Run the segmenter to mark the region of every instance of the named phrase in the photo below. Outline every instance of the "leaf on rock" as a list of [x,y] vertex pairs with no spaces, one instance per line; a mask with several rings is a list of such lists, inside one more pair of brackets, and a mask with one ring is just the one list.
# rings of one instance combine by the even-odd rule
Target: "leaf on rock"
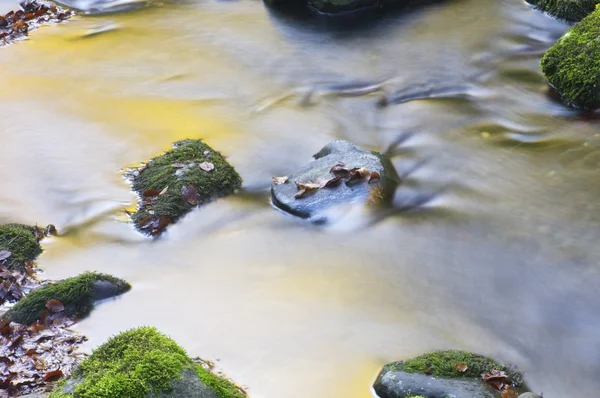
[[380,177],[380,173],[379,173],[375,171],[370,174],[369,180],[373,180],[381,178]]
[[455,369],[459,372],[463,373],[467,371],[468,367],[468,365],[464,363],[458,363],[455,365]]
[[286,176],[282,176],[284,177],[272,177],[273,182],[276,186],[277,185],[283,184],[287,182],[289,178]]
[[43,378],[44,381],[47,382],[53,382],[58,380],[63,376],[63,372],[59,369],[57,370],[51,371],[46,374]]
[[203,162],[199,164],[199,167],[203,170],[207,172],[208,172],[212,171],[215,167],[213,163],[209,162]]
[[299,190],[298,191],[295,195],[295,198],[300,198],[304,197],[308,194],[312,193],[319,189],[322,186],[318,183],[302,183],[296,182],[296,184]]
[[343,178],[349,176],[351,170],[347,168],[345,164],[341,163],[338,163],[330,169],[330,173]]
[[0,250],[0,261],[2,261],[9,258],[12,254],[12,252],[5,250]]
[[336,176],[326,181],[323,185],[323,187],[335,187],[339,186],[342,180],[342,177],[340,176]]
[[192,206],[196,206],[197,205],[201,202],[201,198],[200,194],[198,190],[195,186],[192,185],[182,186],[182,193],[183,197],[186,201],[186,202]]
[[45,306],[49,311],[54,313],[63,311],[64,307],[63,303],[58,300],[54,299],[51,299],[46,302]]
[[518,398],[519,394],[509,386],[507,386],[505,390],[502,392],[501,397],[502,398]]
[[143,197],[146,198],[159,196],[160,192],[158,190],[154,189],[148,189],[143,192]]
[[508,381],[508,377],[505,372],[500,370],[493,369],[488,372],[483,373],[481,376],[483,381],[497,380]]

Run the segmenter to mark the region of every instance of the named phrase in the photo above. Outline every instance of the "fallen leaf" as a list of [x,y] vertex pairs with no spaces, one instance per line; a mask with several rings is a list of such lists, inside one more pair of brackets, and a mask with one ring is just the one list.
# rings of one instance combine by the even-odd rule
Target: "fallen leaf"
[[63,376],[63,372],[59,369],[47,373],[43,378],[44,381],[47,382],[53,382],[58,380]]
[[504,380],[508,381],[508,377],[505,372],[500,370],[493,369],[488,372],[482,373],[481,377],[483,381],[496,380]]
[[346,166],[346,165],[342,163],[338,163],[330,169],[330,173],[334,174],[335,176],[339,176],[343,178],[348,176],[350,171]]
[[158,196],[162,196],[163,195],[167,192],[169,187],[167,185],[158,195]]
[[201,198],[200,194],[198,190],[195,186],[192,185],[182,186],[182,194],[187,203],[193,206],[197,205],[201,202]]
[[63,311],[64,307],[63,303],[58,300],[54,299],[51,299],[46,302],[45,306],[49,311],[54,313]]
[[380,173],[379,173],[375,171],[371,173],[369,180],[379,179],[380,177]]
[[468,365],[464,363],[458,363],[455,365],[455,369],[459,372],[464,373],[468,369]]
[[272,177],[273,182],[276,186],[277,185],[283,184],[287,182],[289,178],[286,176],[282,177]]
[[154,189],[148,189],[143,192],[143,197],[145,198],[159,196],[160,192],[158,190]]
[[2,261],[9,258],[12,254],[10,251],[4,250],[0,250],[0,261]]
[[509,386],[502,392],[501,397],[502,398],[518,398],[519,394]]
[[322,186],[318,183],[302,183],[296,182],[296,184],[299,190],[295,195],[295,198],[301,198],[305,196],[310,193],[314,192]]
[[199,164],[199,167],[203,170],[207,172],[212,171],[215,167],[213,163],[207,162],[203,162]]
[[335,187],[341,184],[342,178],[341,176],[336,176],[326,181],[323,187]]

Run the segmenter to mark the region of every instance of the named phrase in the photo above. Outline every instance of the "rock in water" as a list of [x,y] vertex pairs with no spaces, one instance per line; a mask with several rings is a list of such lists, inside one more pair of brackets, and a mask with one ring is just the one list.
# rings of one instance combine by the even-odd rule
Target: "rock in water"
[[500,393],[481,381],[482,374],[499,370],[504,375],[503,382],[516,388],[522,387],[522,375],[517,372],[509,371],[507,367],[499,364],[488,358],[464,351],[446,350],[426,354],[403,361],[396,362],[386,365],[379,374],[373,386],[375,391],[380,398],[402,398],[416,396],[421,396],[429,398],[497,398]]
[[347,203],[379,203],[388,201],[392,198],[399,179],[390,161],[381,154],[360,148],[347,141],[337,140],[328,144],[315,155],[314,160],[290,176],[283,182],[279,179],[273,183],[271,191],[273,203],[282,210],[304,218],[322,219],[323,212],[332,206]]
[[142,327],[123,332],[113,337],[95,350],[90,357],[84,360],[69,379],[56,391],[51,394],[50,398],[84,397],[111,398],[130,398],[134,397],[155,398],[161,397],[196,398],[243,398],[247,396],[242,390],[226,379],[215,374],[192,361],[178,344],[152,327]]
[[546,52],[541,61],[541,68],[549,82],[557,91],[565,102],[574,106],[586,109],[596,109],[600,107],[600,91],[599,87],[600,71],[600,7],[571,28]]
[[147,235],[158,236],[171,224],[175,222],[197,206],[200,206],[212,200],[232,194],[240,186],[242,181],[239,175],[220,153],[214,150],[200,140],[184,140],[175,143],[174,148],[164,154],[150,160],[147,166],[132,171],[127,174],[132,180],[132,189],[137,192],[141,199],[137,212],[132,215],[132,219],[137,229]]
[[86,272],[80,275],[42,286],[31,292],[21,300],[12,308],[4,314],[10,321],[23,324],[30,324],[40,319],[48,308],[48,301],[56,301],[64,308],[54,311],[69,317],[81,318],[87,316],[94,306],[95,301],[118,295],[130,290],[131,286],[124,280],[105,274],[90,272]]

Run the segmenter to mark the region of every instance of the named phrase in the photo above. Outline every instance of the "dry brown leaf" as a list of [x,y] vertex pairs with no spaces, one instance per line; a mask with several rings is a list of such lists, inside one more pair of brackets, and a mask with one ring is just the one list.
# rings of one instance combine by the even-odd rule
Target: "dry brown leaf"
[[45,307],[51,312],[55,313],[60,312],[64,310],[64,306],[63,303],[58,300],[54,299],[51,299],[46,302]]
[[307,195],[307,194],[315,192],[316,190],[320,188],[320,184],[318,183],[302,183],[296,182],[297,188],[298,186],[299,191],[296,193],[295,198],[301,198]]
[[463,373],[467,371],[468,367],[468,365],[464,363],[458,363],[455,365],[455,369],[459,372]]
[[182,187],[182,194],[187,203],[193,206],[197,205],[201,202],[201,198],[200,194],[198,190],[195,186],[191,185],[187,185],[187,186]]
[[148,189],[143,192],[143,197],[145,198],[158,196],[160,193],[158,190],[154,189]]
[[289,178],[286,176],[282,176],[284,177],[272,177],[273,182],[276,186],[277,185],[283,184],[287,182]]
[[501,395],[501,398],[518,398],[519,394],[509,386],[507,386]]
[[379,179],[380,177],[380,173],[379,173],[375,171],[371,173],[369,180]]
[[63,372],[59,369],[57,370],[51,371],[46,374],[43,378],[44,381],[47,382],[53,382],[58,380],[63,376]]
[[347,168],[345,164],[341,163],[337,163],[337,164],[333,166],[330,170],[330,173],[334,174],[335,176],[346,177],[349,175],[350,169]]
[[215,168],[213,163],[209,162],[203,162],[199,164],[199,167],[203,170],[207,172],[209,172],[213,170]]

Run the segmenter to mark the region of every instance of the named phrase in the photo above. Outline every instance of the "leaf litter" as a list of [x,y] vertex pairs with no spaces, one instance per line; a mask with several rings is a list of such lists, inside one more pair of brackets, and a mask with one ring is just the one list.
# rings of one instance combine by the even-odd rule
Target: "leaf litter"
[[[71,374],[75,367],[85,358],[85,354],[76,351],[79,345],[88,339],[69,328],[77,321],[64,316],[64,304],[57,299],[51,299],[46,302],[46,309],[39,320],[30,325],[17,324],[4,317],[0,317],[0,396],[17,396],[37,392],[50,391],[53,387],[53,383]],[[32,260],[26,260],[21,270],[9,270],[5,265],[10,256],[8,251],[0,251],[0,312],[4,312],[8,306],[19,300],[33,290],[50,282],[40,282],[35,275],[40,271]],[[45,236],[56,234],[56,229],[52,224],[44,230],[36,226],[36,237],[40,239]]]
[[[315,181],[303,183],[301,182],[296,182],[299,191],[295,194],[295,198],[302,198],[322,188],[331,188],[339,186],[343,181],[348,185],[364,181],[369,182],[372,180],[380,179],[380,173],[375,171],[371,172],[368,168],[362,167],[348,168],[344,163],[338,163],[330,169],[330,173],[334,176],[330,178],[322,178]],[[287,181],[288,177],[273,177],[273,182],[278,185]]]

